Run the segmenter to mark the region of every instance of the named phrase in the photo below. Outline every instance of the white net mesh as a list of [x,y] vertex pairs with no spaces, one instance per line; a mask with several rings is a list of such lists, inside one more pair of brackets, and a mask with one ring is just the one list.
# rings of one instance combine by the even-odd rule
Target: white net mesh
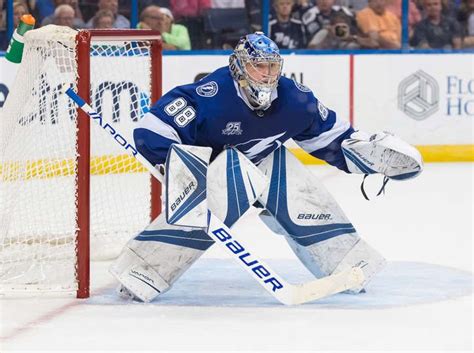
[[[26,290],[61,291],[74,292],[77,286],[76,279],[75,233],[76,229],[75,161],[76,157],[76,110],[72,102],[62,93],[64,86],[76,86],[77,72],[75,53],[75,31],[67,28],[49,26],[27,33],[23,58],[15,82],[1,114],[0,123],[0,294]],[[148,224],[150,212],[150,177],[134,159],[127,157],[99,127],[91,123],[91,251],[93,259],[104,259],[116,256],[125,242]],[[93,41],[91,47],[91,105],[130,142],[135,124],[146,111],[150,101],[150,78],[151,62],[149,52],[149,42],[125,41]]]

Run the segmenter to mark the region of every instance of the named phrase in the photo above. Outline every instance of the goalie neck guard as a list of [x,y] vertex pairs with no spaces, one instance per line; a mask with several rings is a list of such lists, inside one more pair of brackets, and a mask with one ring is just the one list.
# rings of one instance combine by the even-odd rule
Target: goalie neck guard
[[231,55],[229,59],[229,66],[232,76],[245,91],[250,102],[257,110],[266,110],[271,105],[271,94],[278,84],[281,74],[283,64],[283,60],[279,53],[279,48],[275,43],[261,32],[257,32],[242,37]]

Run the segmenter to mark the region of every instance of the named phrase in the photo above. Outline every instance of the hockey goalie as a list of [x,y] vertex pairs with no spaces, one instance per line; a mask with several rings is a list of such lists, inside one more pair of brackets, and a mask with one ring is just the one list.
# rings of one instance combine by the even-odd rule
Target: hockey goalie
[[[384,185],[388,179],[401,180],[410,179],[421,173],[423,166],[421,157],[416,149],[393,135],[383,132],[370,135],[354,129],[320,101],[308,87],[281,76],[283,61],[276,44],[259,31],[242,37],[230,57],[228,66],[220,68],[196,83],[176,87],[161,98],[143,118],[134,132],[135,148],[151,165],[163,172],[166,183],[166,210],[142,232],[128,242],[110,270],[119,282],[119,295],[146,302],[151,301],[172,287],[174,282],[215,242],[222,242],[270,292],[279,292],[286,284],[264,264],[254,259],[244,245],[232,237],[232,225],[252,206],[261,208],[261,217],[271,229],[284,235],[291,249],[316,279],[313,289],[327,288],[332,283],[349,280],[338,275],[355,268],[362,274],[357,281],[339,284],[326,292],[328,294],[346,290],[356,293],[363,291],[367,284],[384,266],[384,257],[364,241],[333,198],[310,171],[282,145],[291,138],[308,153],[347,173],[367,175],[378,173],[384,176]],[[291,304],[304,302],[319,296],[314,295],[286,301]]]

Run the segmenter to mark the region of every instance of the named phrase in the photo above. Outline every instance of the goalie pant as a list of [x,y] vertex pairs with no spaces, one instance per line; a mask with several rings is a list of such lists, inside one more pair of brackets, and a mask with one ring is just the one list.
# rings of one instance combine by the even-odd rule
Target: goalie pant
[[[262,162],[259,167],[266,175],[270,175],[270,185],[258,200],[266,209],[260,214],[263,221],[275,232],[283,234],[296,255],[315,277],[320,278],[358,265],[362,267],[366,280],[360,287],[352,291],[359,292],[384,265],[385,259],[361,238],[334,199],[312,173],[282,146]],[[109,270],[132,295],[143,301],[150,301],[160,294],[170,289],[173,284],[213,243],[204,230],[171,225],[166,222],[165,215],[161,214],[144,231],[128,242],[121,254]],[[220,192],[220,195],[207,195],[214,200],[220,200],[218,204],[210,205],[211,211],[228,216],[222,218],[236,220],[236,216],[228,217],[231,213],[235,214],[235,206],[228,204],[229,197],[222,197],[222,191],[209,188],[208,193]],[[226,174],[233,168],[212,168]],[[239,210],[239,217],[246,210]],[[220,178],[228,178],[223,174]]]

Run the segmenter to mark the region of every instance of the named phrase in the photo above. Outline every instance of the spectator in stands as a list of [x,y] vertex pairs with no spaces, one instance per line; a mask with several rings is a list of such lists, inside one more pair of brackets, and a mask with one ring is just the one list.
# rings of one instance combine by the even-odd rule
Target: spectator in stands
[[189,35],[187,28],[183,25],[175,24],[173,15],[169,9],[164,7],[160,8],[161,16],[159,23],[160,32],[161,32],[164,44],[163,44],[165,49],[190,50],[191,48],[191,43]]
[[22,16],[29,13],[28,7],[27,7],[26,3],[22,2],[15,2],[13,6],[13,21],[14,27],[15,29],[18,25],[20,21],[21,16]]
[[[344,22],[348,21],[349,29],[349,34],[353,35],[357,32],[357,27],[354,16],[348,8],[337,5],[335,5],[335,0],[316,0],[316,6],[309,7],[305,12],[303,12],[301,17],[305,30],[308,41],[308,48],[317,48],[322,37],[331,32],[331,20],[333,16],[339,13],[345,15]],[[325,31],[315,39],[315,35],[324,28]],[[338,21],[342,20],[343,17],[339,17]]]
[[137,26],[138,29],[143,29],[160,30],[159,26],[159,22],[161,18],[162,14],[161,15],[160,7],[155,5],[150,5],[145,8],[142,11],[140,15],[140,21]]
[[[421,20],[421,14],[413,0],[409,0],[408,4],[409,4],[408,22],[409,28],[409,37],[412,37],[414,25]],[[396,15],[400,22],[402,22],[402,0],[388,0],[386,9]]]
[[113,13],[111,11],[107,10],[99,10],[94,16],[92,19],[93,28],[98,29],[107,29],[114,28],[113,25],[114,25],[115,17]]
[[413,36],[409,43],[414,47],[419,48],[457,49],[461,48],[462,40],[462,32],[461,25],[453,18],[442,14],[442,5],[441,0],[424,0],[424,7],[427,17],[421,21],[415,26]]
[[312,41],[308,46],[308,48],[321,49],[356,49],[360,48],[358,41],[358,36],[351,29],[351,18],[342,12],[337,12],[331,16],[329,25],[317,32]]
[[357,24],[362,34],[367,36],[369,40],[365,42],[363,46],[364,48],[397,49],[401,47],[401,25],[396,15],[386,10],[386,0],[369,0],[366,8],[358,12],[356,16]]
[[[67,5],[71,6],[74,10],[74,13],[73,28],[82,28],[85,26],[80,9],[78,5],[78,0],[54,0],[55,8],[56,9],[61,5]],[[55,21],[55,17],[54,13],[44,18],[41,23],[41,26],[43,26],[54,23]]]
[[[124,16],[118,13],[118,0],[99,0],[98,5],[99,12],[101,10],[108,10],[112,12],[114,14],[115,18],[113,28],[130,28],[130,21]],[[86,26],[90,29],[93,25],[93,20],[92,18],[87,22]]]
[[[460,0],[441,0],[442,8],[442,14],[450,16],[455,18],[457,14],[457,10],[459,6],[460,2]],[[424,2],[424,0],[414,0],[419,11],[420,11],[422,18],[426,18],[427,16],[425,9]]]
[[313,0],[296,0],[294,6],[293,4],[292,13],[292,17],[296,18],[301,20],[301,19],[303,15],[308,9],[312,8],[315,4]]
[[273,7],[275,11],[275,17],[269,21],[269,37],[277,44],[280,49],[297,49],[306,48],[306,38],[303,25],[301,21],[291,17],[294,0],[273,0]]
[[170,0],[171,10],[174,16],[176,24],[184,25],[188,30],[190,36],[192,48],[197,49],[203,48],[205,44],[203,19],[202,20],[202,15],[205,10],[211,7],[211,0]]
[[66,26],[71,28],[75,28],[74,26],[75,12],[73,8],[69,5],[64,4],[57,7],[56,8],[54,14],[54,24],[60,26]]
[[457,18],[463,29],[463,33],[464,35],[462,44],[464,48],[474,48],[474,0],[463,0],[458,12]]
[[189,34],[185,26],[177,24],[174,24],[174,18],[172,12],[168,9],[159,7],[154,5],[150,5],[143,10],[140,16],[139,28],[156,30],[160,31],[163,39],[163,48],[167,50],[191,50],[191,44]]

